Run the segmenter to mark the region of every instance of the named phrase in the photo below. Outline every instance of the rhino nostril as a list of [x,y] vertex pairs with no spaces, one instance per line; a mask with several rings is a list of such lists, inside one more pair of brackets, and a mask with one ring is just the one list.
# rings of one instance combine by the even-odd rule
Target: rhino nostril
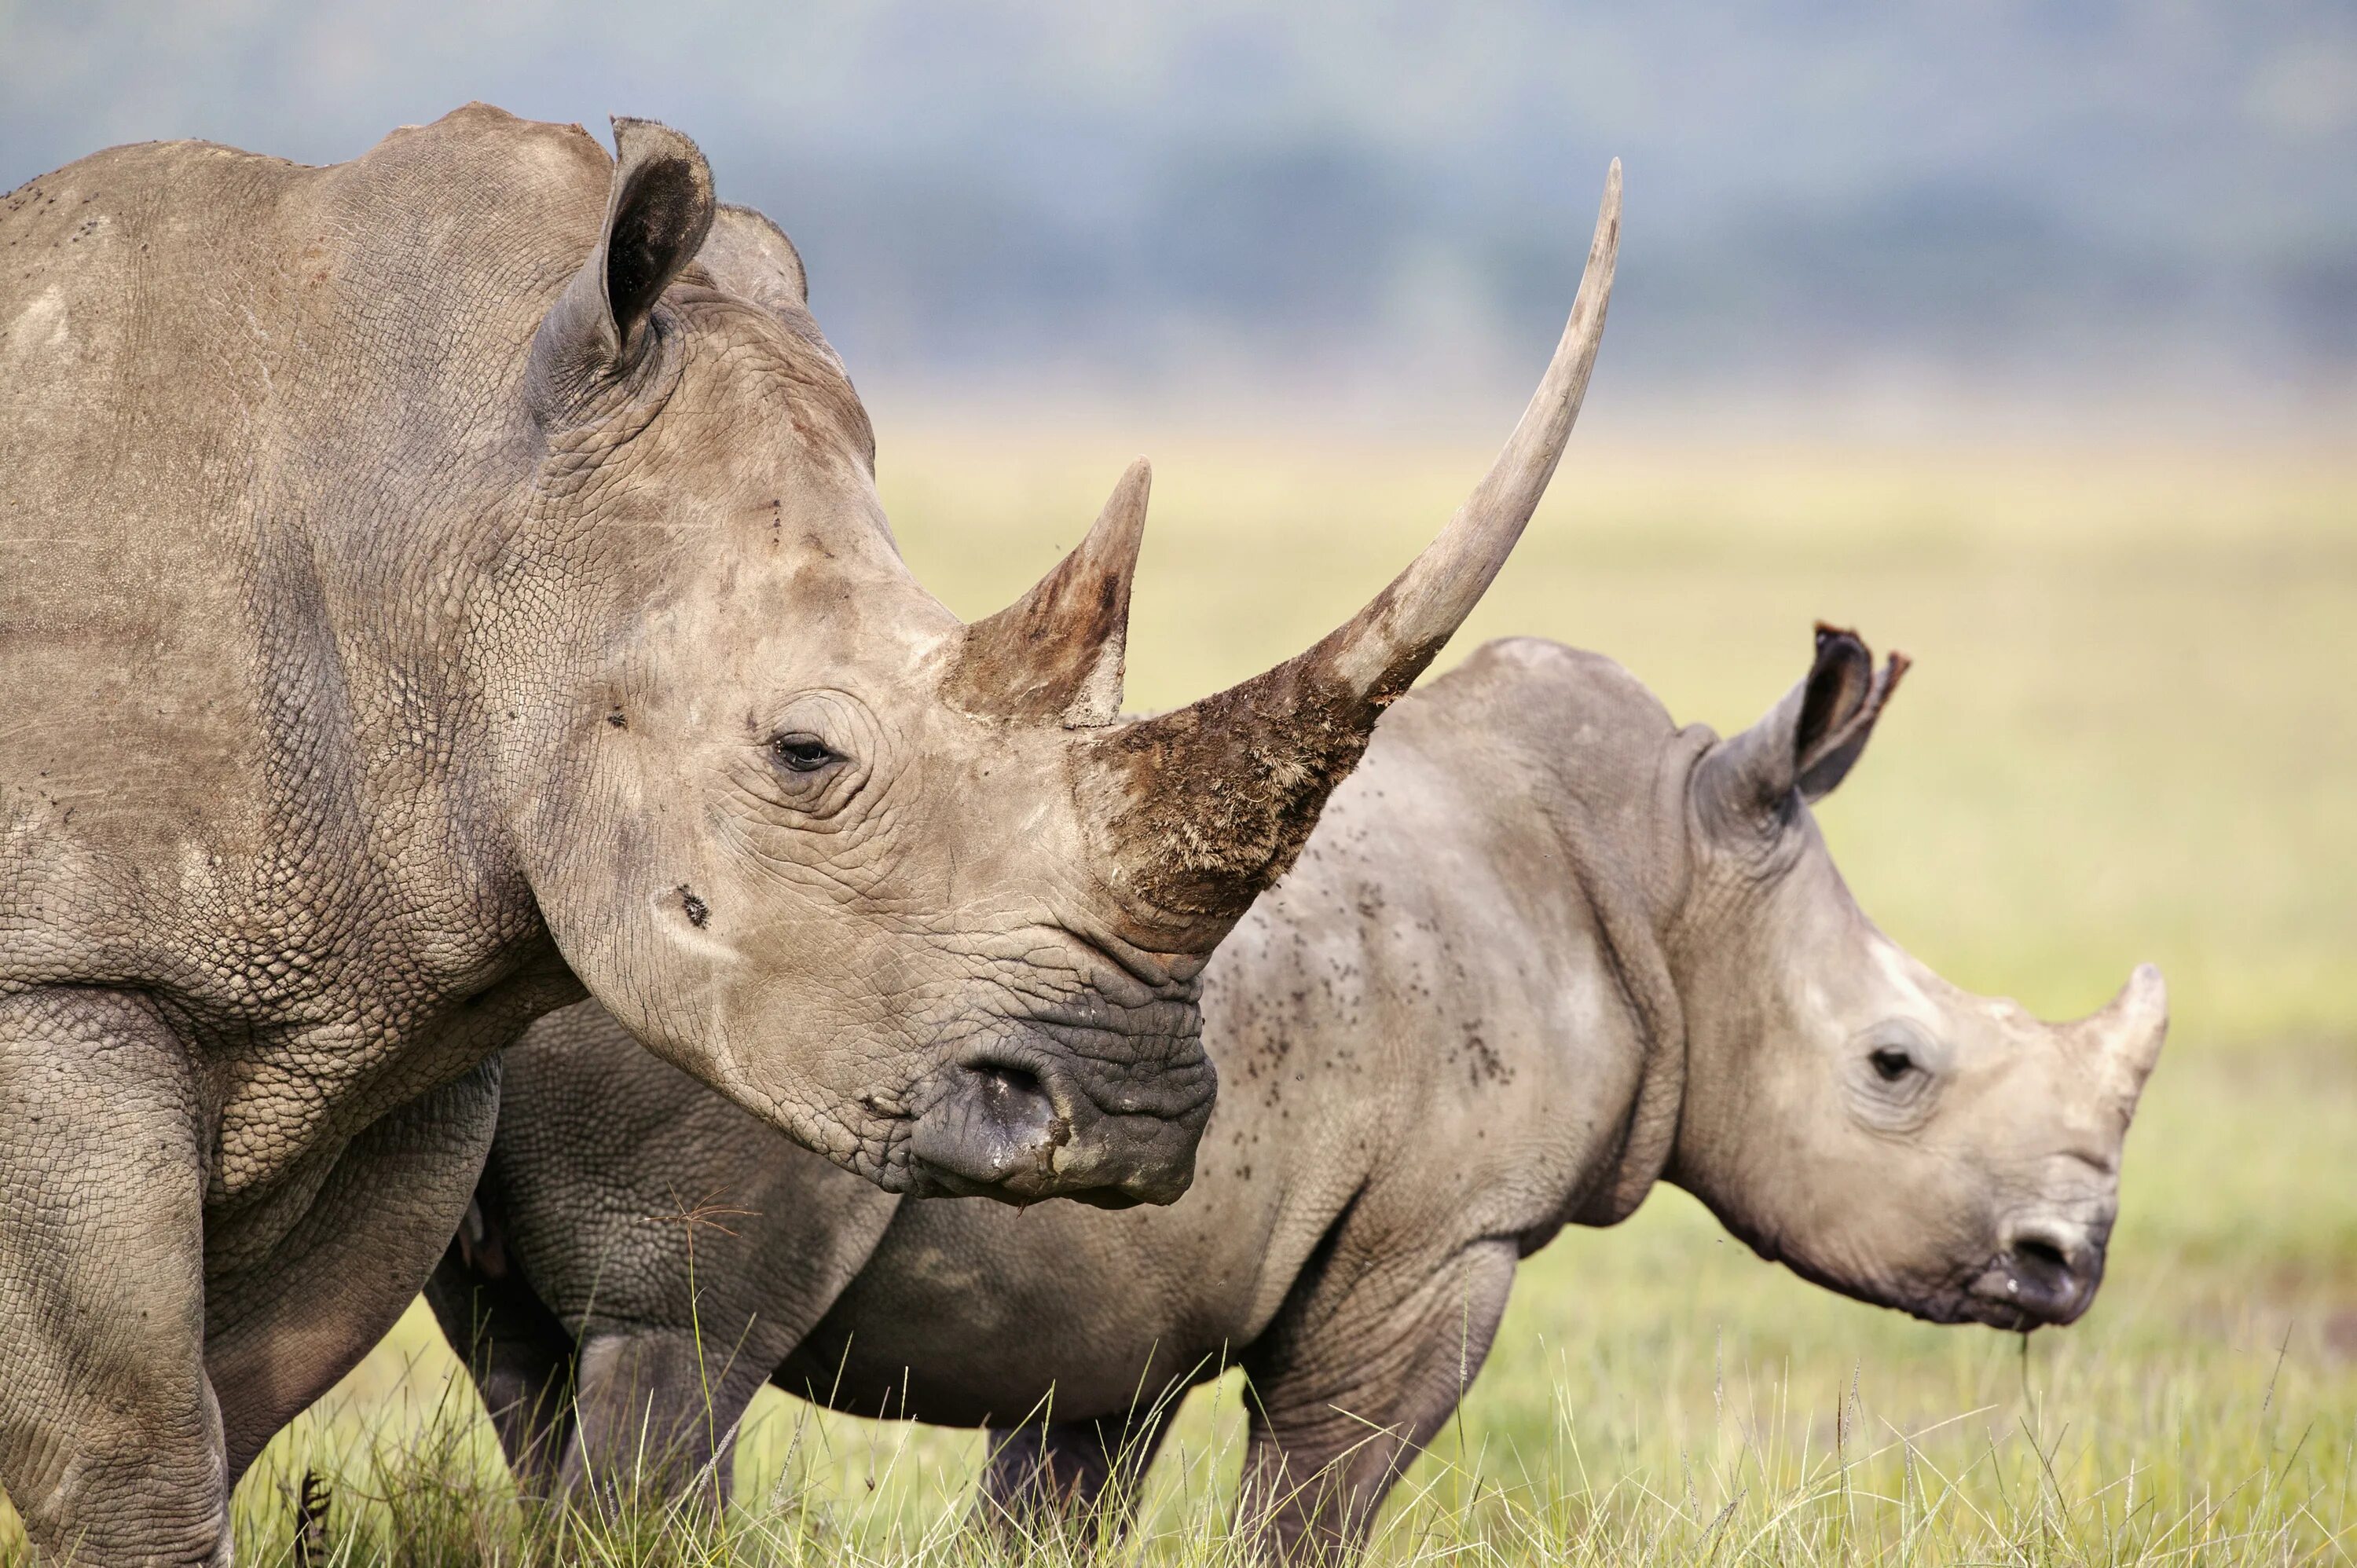
[[2027,1237],[2016,1241],[2012,1250],[2018,1258],[2030,1265],[2049,1269],[2055,1273],[2066,1274],[2071,1272],[2071,1264],[2063,1249],[2054,1241],[2040,1237]]
[[1019,1097],[1048,1098],[1044,1087],[1037,1074],[1021,1068],[991,1063],[973,1069],[982,1081],[981,1090],[985,1099],[995,1104],[1002,1104]]

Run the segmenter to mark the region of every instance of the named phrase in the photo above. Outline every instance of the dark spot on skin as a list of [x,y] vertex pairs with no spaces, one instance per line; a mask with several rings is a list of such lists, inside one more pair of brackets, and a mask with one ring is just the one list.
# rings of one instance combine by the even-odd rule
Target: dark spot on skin
[[692,925],[699,929],[705,927],[710,918],[710,911],[707,904],[683,884],[676,889],[680,897],[682,909]]
[[608,713],[605,721],[610,725],[617,728],[628,729],[627,717],[622,710],[616,708]]
[[1489,1044],[1478,1031],[1469,1029],[1465,1040],[1465,1046],[1472,1059],[1469,1069],[1470,1079],[1477,1085],[1485,1080],[1496,1082],[1511,1081],[1513,1075],[1495,1048]]

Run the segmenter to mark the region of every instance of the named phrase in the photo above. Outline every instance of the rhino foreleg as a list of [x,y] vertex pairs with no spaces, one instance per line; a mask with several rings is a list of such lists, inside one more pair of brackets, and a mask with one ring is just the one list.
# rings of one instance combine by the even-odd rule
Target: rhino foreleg
[[203,1359],[203,1133],[190,1052],[149,1001],[123,993],[59,988],[0,999],[0,1477],[36,1546],[59,1561],[213,1564],[229,1560],[228,1492],[221,1421]]
[[1320,1268],[1295,1289],[1270,1331],[1243,1358],[1251,1390],[1247,1447],[1235,1524],[1259,1557],[1288,1563],[1353,1555],[1363,1547],[1378,1509],[1400,1473],[1445,1424],[1488,1352],[1512,1285],[1518,1251],[1510,1240],[1485,1240],[1428,1265],[1359,1254],[1346,1232]]
[[455,1081],[395,1110],[350,1141],[301,1219],[264,1257],[236,1271],[208,1276],[206,1362],[221,1398],[230,1485],[233,1485],[270,1438],[349,1372],[402,1316],[458,1226],[496,1129],[500,1065],[495,1057]]
[[976,1521],[1021,1541],[1071,1525],[1125,1524],[1135,1505],[1139,1486],[1167,1431],[1168,1415],[1181,1390],[1177,1390],[1121,1417],[989,1429],[989,1459],[974,1509]]

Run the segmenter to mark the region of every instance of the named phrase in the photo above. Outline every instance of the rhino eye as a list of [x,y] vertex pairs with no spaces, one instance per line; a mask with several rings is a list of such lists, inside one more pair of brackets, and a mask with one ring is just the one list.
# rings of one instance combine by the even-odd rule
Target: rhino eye
[[806,734],[791,734],[778,736],[770,742],[770,750],[782,766],[791,772],[806,774],[817,772],[840,760],[840,756],[816,737]]
[[1883,1045],[1873,1050],[1869,1058],[1875,1071],[1883,1081],[1896,1083],[1916,1068],[1913,1058],[1908,1050],[1898,1046]]

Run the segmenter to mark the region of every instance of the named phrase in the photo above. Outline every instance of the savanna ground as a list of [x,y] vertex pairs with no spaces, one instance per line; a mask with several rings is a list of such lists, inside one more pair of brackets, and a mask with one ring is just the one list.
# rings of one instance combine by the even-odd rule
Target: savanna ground
[[[1376,1547],[1383,1562],[2314,1563],[2357,1557],[2357,463],[2312,451],[1667,446],[1582,436],[1538,521],[1448,662],[1491,635],[1536,632],[1610,652],[1654,687],[1681,719],[1744,725],[1803,673],[1818,617],[1918,659],[1866,763],[1820,814],[1860,901],[1895,936],[1957,982],[2065,1016],[2098,1006],[2139,959],[2159,961],[2172,988],[2173,1033],[2131,1140],[2108,1282],[2081,1325],[2029,1337],[1929,1326],[1833,1297],[1753,1257],[1683,1195],[1664,1188],[1619,1230],[1571,1232],[1525,1265],[1498,1347],[1454,1423],[1394,1497]],[[730,1520],[528,1520],[508,1493],[474,1399],[420,1309],[338,1391],[278,1441],[237,1498],[245,1560],[982,1563],[1006,1552],[961,1527],[983,1447],[978,1435],[824,1415],[767,1393],[748,1417]],[[1132,705],[1177,703],[1282,657],[1349,612],[1445,518],[1488,454],[1415,442],[1300,445],[1183,433],[1157,438],[1157,489],[1130,650]],[[886,442],[883,487],[911,564],[961,614],[995,609],[1078,537],[1132,448],[1065,427],[1054,439],[967,430]],[[1195,1394],[1148,1482],[1144,1528],[1101,1551],[1107,1560],[1197,1564],[1232,1556],[1221,1519],[1238,1458],[1242,1390],[1232,1377]],[[328,1481],[326,1530],[298,1552],[291,1495],[307,1468]],[[1030,1554],[1060,1561],[1087,1543],[1049,1541]]]

